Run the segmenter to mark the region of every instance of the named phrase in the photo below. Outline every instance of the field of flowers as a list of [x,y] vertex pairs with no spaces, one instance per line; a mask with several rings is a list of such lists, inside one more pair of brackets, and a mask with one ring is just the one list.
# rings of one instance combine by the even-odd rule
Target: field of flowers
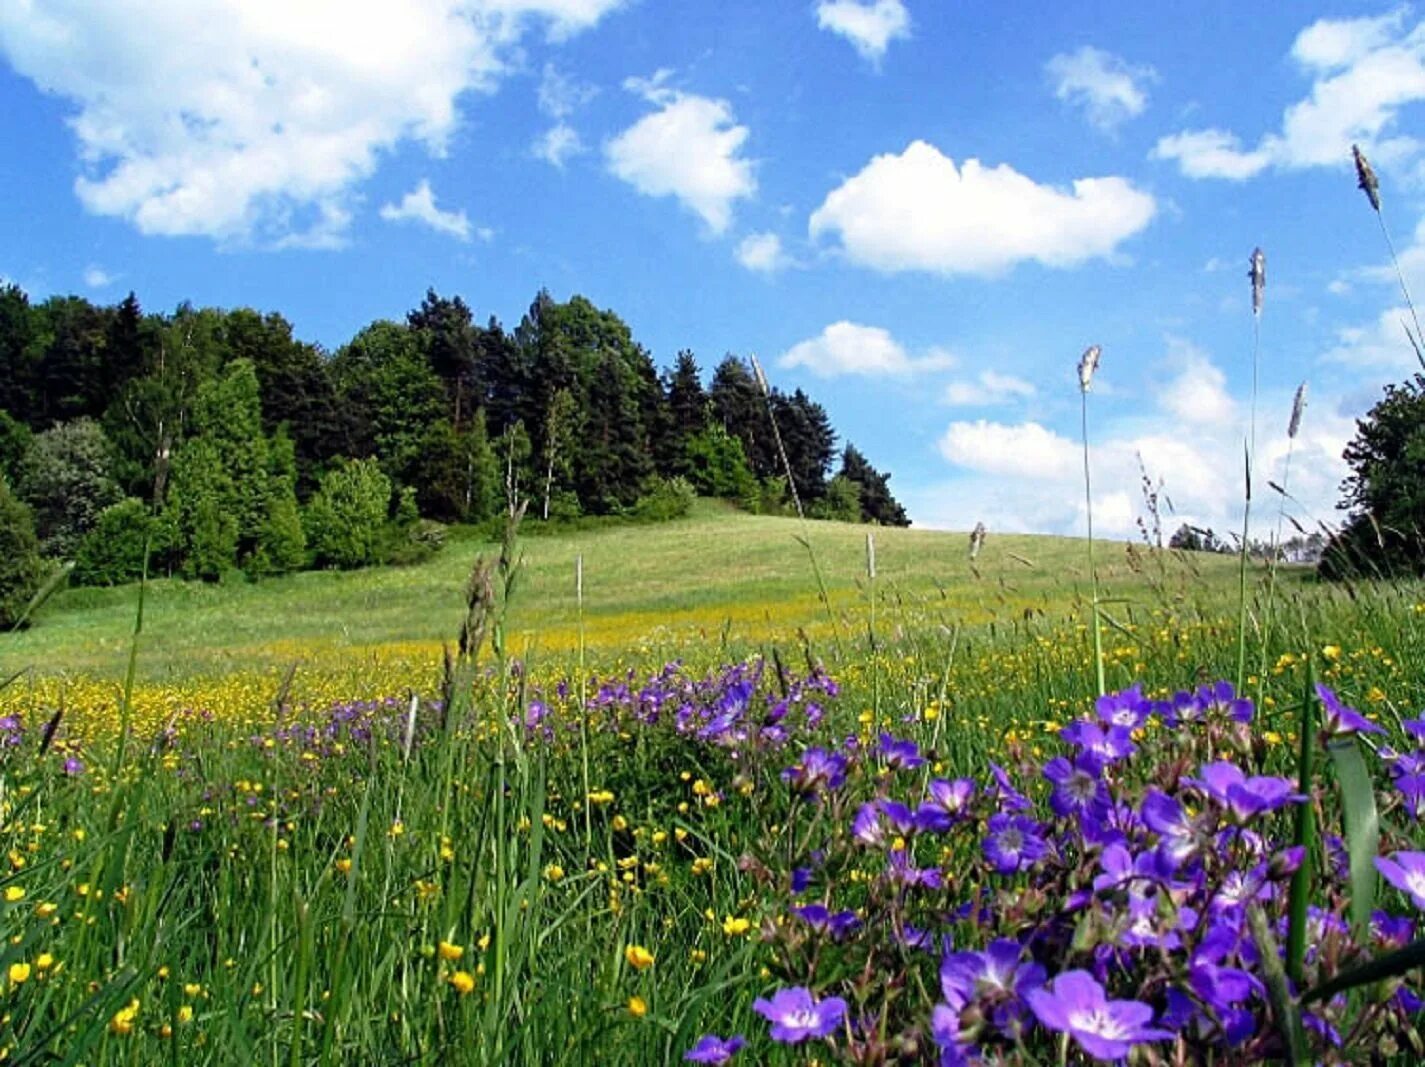
[[[507,561],[470,586],[465,619],[448,618],[449,653],[433,640],[338,649],[292,641],[279,651],[303,655],[162,677],[23,672],[0,688],[1,1058],[14,1063],[816,1063],[1346,1062],[1419,1061],[1419,983],[1392,954],[1412,942],[1425,884],[1416,819],[1424,806],[1425,590],[1400,586],[1336,590],[1277,584],[1276,628],[1257,627],[1240,693],[1223,681],[1236,663],[1237,621],[1219,600],[1140,595],[1112,608],[1101,651],[1110,695],[1098,697],[1092,637],[1080,609],[978,625],[905,603],[894,584],[870,579],[820,622],[772,636],[663,631],[609,639],[594,622],[545,647],[512,624],[520,571]],[[1369,960],[1389,974],[1351,978]],[[1255,619],[1267,587],[1253,576]]]

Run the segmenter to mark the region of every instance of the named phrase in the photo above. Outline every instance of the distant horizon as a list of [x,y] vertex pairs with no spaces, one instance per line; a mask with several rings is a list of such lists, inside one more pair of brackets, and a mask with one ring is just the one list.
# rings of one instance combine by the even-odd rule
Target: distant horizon
[[[540,288],[617,312],[662,369],[688,348],[707,377],[724,354],[758,355],[776,386],[805,389],[881,471],[918,528],[1083,534],[1077,360],[1086,345],[1103,345],[1103,365],[1089,400],[1097,533],[1133,541],[1141,509],[1139,461],[1173,506],[1164,523],[1240,531],[1254,331],[1246,271],[1254,247],[1266,252],[1254,482],[1282,481],[1291,395],[1307,379],[1311,400],[1291,458],[1289,512],[1306,528],[1333,521],[1355,419],[1416,367],[1400,323],[1400,293],[1378,225],[1356,183],[1349,146],[1359,142],[1380,174],[1384,210],[1411,291],[1425,295],[1425,143],[1406,134],[1425,99],[1425,24],[1407,7],[1357,3],[1252,11],[1217,2],[1187,21],[1169,5],[1071,4],[1035,11],[955,11],[920,0],[830,0],[772,7],[736,0],[711,13],[693,0],[434,0],[396,12],[319,3],[301,13],[238,12],[237,0],[145,6],[65,4],[0,11],[0,137],[25,149],[0,160],[0,276],[37,300],[65,292],[112,305],[133,289],[146,310],[169,312],[180,303],[281,313],[298,337],[332,352],[371,320],[403,320],[429,287],[512,329]],[[1254,507],[1254,538],[1276,529],[1278,495]]]

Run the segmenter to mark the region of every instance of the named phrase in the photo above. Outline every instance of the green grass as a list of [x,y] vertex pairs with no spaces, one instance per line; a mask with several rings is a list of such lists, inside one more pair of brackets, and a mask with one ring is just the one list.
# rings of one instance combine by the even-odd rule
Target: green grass
[[[149,586],[139,658],[142,695],[183,677],[210,677],[227,697],[214,720],[141,714],[117,775],[111,733],[84,733],[69,690],[17,683],[0,694],[30,729],[24,745],[0,752],[0,868],[0,981],[9,978],[0,1042],[12,1062],[74,1064],[675,1063],[703,1031],[747,1033],[754,1042],[741,1061],[789,1065],[806,1059],[771,1045],[750,1003],[793,975],[756,931],[786,913],[781,877],[738,862],[749,846],[784,854],[822,818],[791,799],[779,776],[796,749],[740,755],[674,732],[672,704],[650,723],[633,707],[580,711],[573,559],[584,556],[585,618],[597,676],[648,678],[674,653],[698,676],[737,655],[762,653],[804,672],[801,630],[842,687],[815,742],[892,730],[931,752],[936,774],[984,774],[986,759],[1043,758],[1060,723],[1087,710],[1095,690],[1081,541],[992,535],[972,568],[963,534],[876,529],[875,623],[865,575],[865,527],[813,522],[809,531],[844,641],[837,654],[795,520],[755,518],[705,503],[688,519],[659,526],[618,526],[524,539],[524,565],[505,619],[510,661],[490,656],[459,666],[451,714],[422,710],[423,741],[407,756],[399,731],[345,736],[310,753],[275,727],[271,696],[285,664],[298,661],[296,725],[325,722],[325,707],[357,697],[358,663],[383,647],[424,649],[406,672],[363,679],[383,694],[436,693],[435,655],[466,614],[464,583],[475,556],[499,551],[464,534],[424,565],[213,587],[161,580]],[[1293,727],[1269,702],[1296,699],[1311,655],[1330,684],[1387,724],[1425,702],[1425,592],[1417,585],[1323,588],[1291,568],[1277,578],[1279,630],[1260,636],[1264,575],[1252,572],[1252,661],[1269,664],[1255,741],[1267,766],[1290,763]],[[1230,557],[1154,554],[1108,542],[1099,550],[1109,686],[1141,679],[1160,693],[1229,674],[1235,659],[1237,562]],[[38,677],[91,675],[105,704],[84,713],[111,719],[129,648],[137,588],[64,591],[45,606],[32,630],[0,639],[0,680],[28,664]],[[525,734],[521,717],[537,693],[552,704],[553,737]],[[36,735],[58,706],[66,707],[55,748],[41,754]],[[658,959],[646,972],[628,965],[625,946],[645,945]],[[90,770],[68,778],[60,761],[78,754]],[[450,982],[458,970],[475,977],[468,995]]]
[[[623,526],[525,539],[523,584],[508,621],[515,649],[530,641],[546,649],[568,650],[575,642],[574,559],[584,557],[585,620],[591,649],[610,651],[684,639],[717,641],[726,633],[742,649],[804,627],[824,637],[828,623],[815,591],[797,520],[748,515],[711,502],[700,502],[691,518],[655,526]],[[156,679],[290,662],[309,654],[408,642],[449,641],[462,614],[463,584],[475,557],[498,549],[458,530],[438,556],[421,565],[350,572],[311,572],[255,583],[212,585],[164,579],[150,583],[140,677]],[[965,534],[875,528],[883,632],[1040,618],[1060,620],[1082,612],[1089,588],[1081,540],[992,533],[977,562],[970,564]],[[113,677],[122,673],[133,619],[134,588],[64,590],[44,606],[30,630],[0,638],[0,668]],[[1102,590],[1111,616],[1126,617],[1157,607],[1218,606],[1231,595],[1235,568],[1232,558],[1201,554],[1130,557],[1128,544],[1105,543],[1100,556]],[[808,528],[834,607],[847,630],[864,628],[866,527],[816,521]],[[1278,580],[1288,596],[1302,576],[1288,569]]]

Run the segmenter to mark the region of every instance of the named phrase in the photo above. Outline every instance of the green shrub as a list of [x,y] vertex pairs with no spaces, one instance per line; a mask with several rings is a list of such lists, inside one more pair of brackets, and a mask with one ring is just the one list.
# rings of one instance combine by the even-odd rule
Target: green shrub
[[45,573],[30,509],[12,495],[4,478],[0,476],[0,627],[9,628],[17,622],[41,584]]
[[156,524],[147,506],[138,499],[128,498],[102,511],[94,527],[79,545],[72,579],[76,584],[112,586],[139,579],[143,572],[146,543],[152,536]]
[[426,561],[437,553],[445,543],[447,528],[444,524],[429,519],[419,519],[415,522],[404,526],[393,522],[388,525],[382,557],[382,562],[392,565],[401,566],[413,565]]
[[173,531],[180,571],[187,577],[215,581],[236,568],[239,537],[238,518],[230,504],[234,500],[231,481],[216,443],[205,436],[188,440],[175,456],[166,513]]
[[101,512],[124,497],[112,474],[111,448],[98,422],[85,417],[57,425],[34,437],[21,461],[17,492],[33,508],[35,527],[45,554],[63,559],[73,554],[85,534],[93,527]]
[[697,493],[704,496],[744,501],[757,494],[757,481],[750,468],[742,442],[719,425],[715,424],[692,436],[686,444],[687,478]]
[[308,547],[316,565],[348,569],[379,563],[392,491],[391,482],[374,459],[344,460],[325,474],[304,515],[304,524]]
[[689,481],[680,476],[668,479],[657,478],[651,486],[636,502],[633,509],[633,517],[646,522],[659,522],[684,517],[689,513],[696,498],[696,493]]

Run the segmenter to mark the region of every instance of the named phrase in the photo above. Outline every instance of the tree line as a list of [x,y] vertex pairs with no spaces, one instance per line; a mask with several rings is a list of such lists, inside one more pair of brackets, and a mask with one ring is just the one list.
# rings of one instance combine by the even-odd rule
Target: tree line
[[684,350],[662,374],[619,316],[577,295],[561,303],[542,290],[512,331],[492,317],[482,326],[464,300],[430,291],[402,322],[373,321],[333,353],[299,340],[281,314],[182,306],[168,314],[145,313],[134,295],[104,307],[72,295],[36,302],[14,285],[0,289],[0,543],[11,571],[40,572],[44,564],[16,562],[33,554],[75,562],[75,579],[99,584],[130,580],[141,570],[146,546],[152,570],[211,580],[238,569],[253,575],[411,558],[438,540],[437,523],[481,523],[520,503],[542,521],[611,514],[661,518],[684,512],[693,495],[724,497],[758,512],[784,512],[796,502],[812,517],[908,526],[883,474],[849,443],[842,449],[825,410],[802,391],[764,390],[750,362],[728,354],[705,383],[695,356]]

